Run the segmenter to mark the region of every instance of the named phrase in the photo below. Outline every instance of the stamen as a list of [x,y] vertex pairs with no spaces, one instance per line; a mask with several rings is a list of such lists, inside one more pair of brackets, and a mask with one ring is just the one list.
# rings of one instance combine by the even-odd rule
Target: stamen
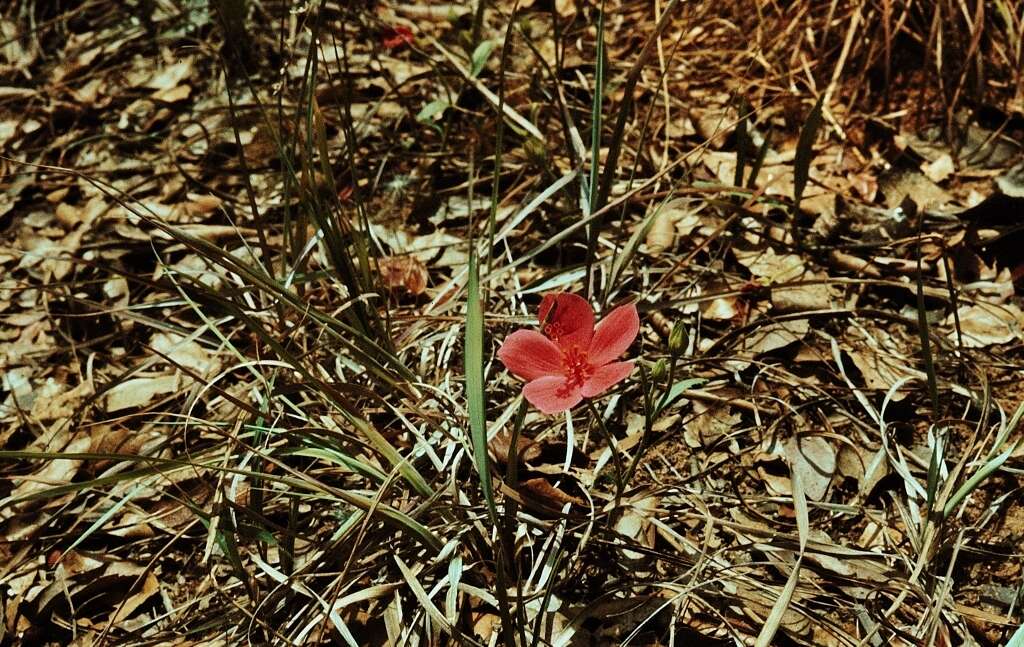
[[563,352],[562,360],[563,368],[566,379],[565,387],[560,395],[567,395],[570,389],[581,387],[589,378],[595,370],[589,361],[588,353],[574,345]]

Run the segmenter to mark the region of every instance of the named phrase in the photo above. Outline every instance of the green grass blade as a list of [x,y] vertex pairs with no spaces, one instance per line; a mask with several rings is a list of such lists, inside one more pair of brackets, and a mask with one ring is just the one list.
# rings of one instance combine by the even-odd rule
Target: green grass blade
[[1000,467],[1018,448],[1018,444],[1015,444],[997,456],[991,459],[983,466],[966,482],[956,491],[943,508],[943,519],[949,518],[966,497],[977,488],[980,484]]
[[478,260],[474,249],[470,254],[465,341],[465,374],[468,405],[471,444],[473,449],[474,461],[491,520],[496,523],[497,514],[490,473],[487,446],[483,345],[484,332],[483,327],[483,312],[480,296]]
[[588,185],[588,212],[583,215],[588,215],[597,209],[596,203],[598,196],[598,183],[600,163],[600,152],[602,121],[602,107],[604,95],[605,54],[604,49],[604,1],[602,5],[598,16],[594,89],[591,111],[591,164]]

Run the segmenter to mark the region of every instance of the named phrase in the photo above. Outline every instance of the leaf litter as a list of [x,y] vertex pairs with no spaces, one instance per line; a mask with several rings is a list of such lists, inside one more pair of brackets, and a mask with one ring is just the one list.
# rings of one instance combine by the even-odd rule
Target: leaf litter
[[[871,47],[892,27],[877,7],[847,1],[788,13],[777,7],[606,3],[606,115],[616,114],[631,66],[662,11],[674,10],[640,76],[606,217],[589,262],[575,178],[521,213],[562,176],[585,173],[596,38],[596,5],[522,2],[514,27],[500,11],[382,2],[374,9],[266,6],[283,32],[254,33],[240,66],[213,7],[159,5],[143,22],[87,5],[56,14],[2,19],[0,277],[0,538],[3,635],[23,644],[172,644],[187,633],[222,642],[434,644],[443,633],[471,644],[505,640],[504,625],[515,621],[512,641],[750,644],[772,633],[777,644],[1003,644],[1019,627],[1019,475],[1012,455],[943,520],[934,515],[985,463],[1019,442],[1011,417],[1020,402],[1021,279],[1014,166],[1022,152],[1020,76],[1006,65],[1022,18],[1005,2],[984,17],[989,84],[935,84]],[[635,298],[641,318],[636,375],[570,416],[519,415],[518,384],[494,362],[498,339],[529,325],[542,293],[588,291],[599,313]],[[483,273],[489,444],[502,524],[489,528],[467,457],[461,326],[470,246],[487,239],[498,126],[505,130],[494,212],[500,235]],[[798,209],[793,207],[802,123],[821,92],[829,94]],[[970,12],[935,22],[944,38],[970,52],[976,24]],[[896,2],[900,37],[930,42],[909,3]],[[644,401],[683,384],[653,421]],[[692,338],[681,351],[666,344],[677,320]],[[596,152],[607,163],[613,118]],[[921,338],[929,340],[933,368],[922,358]]]

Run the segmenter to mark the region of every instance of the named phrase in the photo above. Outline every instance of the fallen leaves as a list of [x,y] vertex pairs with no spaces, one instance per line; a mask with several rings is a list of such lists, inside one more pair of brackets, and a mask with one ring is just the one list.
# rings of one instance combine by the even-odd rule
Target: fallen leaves
[[158,397],[178,392],[181,387],[181,378],[178,374],[145,376],[121,380],[105,393],[105,408],[107,412],[112,413],[148,405]]
[[407,293],[413,296],[417,296],[424,293],[427,287],[428,279],[427,269],[423,262],[413,256],[392,256],[378,259],[377,263],[384,286],[393,291]]
[[[957,312],[964,345],[971,348],[978,348],[1024,340],[1024,312],[1016,305],[1012,303],[998,305],[983,303],[961,307]],[[955,319],[951,313],[943,323],[949,327],[955,327]],[[955,342],[958,338],[957,330],[953,329],[947,333],[947,338]]]
[[783,453],[794,473],[798,474],[808,498],[817,501],[825,500],[830,485],[836,468],[836,453],[831,443],[821,436],[809,435],[789,439],[782,445]]

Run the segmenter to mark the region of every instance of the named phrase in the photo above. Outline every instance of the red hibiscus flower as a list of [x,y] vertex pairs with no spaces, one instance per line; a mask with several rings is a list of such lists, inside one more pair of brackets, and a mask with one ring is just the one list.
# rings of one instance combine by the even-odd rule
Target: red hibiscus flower
[[395,49],[407,44],[411,45],[414,41],[413,32],[407,27],[403,26],[387,27],[382,36],[382,44],[388,49]]
[[528,381],[522,390],[526,399],[544,413],[557,413],[570,409],[583,399],[599,395],[627,377],[634,367],[633,361],[615,361],[631,345],[639,330],[639,317],[635,304],[624,305],[614,309],[594,328],[594,310],[586,300],[576,294],[560,293],[545,295],[539,310],[543,333],[531,330],[517,330],[502,343],[497,355],[510,372]]

